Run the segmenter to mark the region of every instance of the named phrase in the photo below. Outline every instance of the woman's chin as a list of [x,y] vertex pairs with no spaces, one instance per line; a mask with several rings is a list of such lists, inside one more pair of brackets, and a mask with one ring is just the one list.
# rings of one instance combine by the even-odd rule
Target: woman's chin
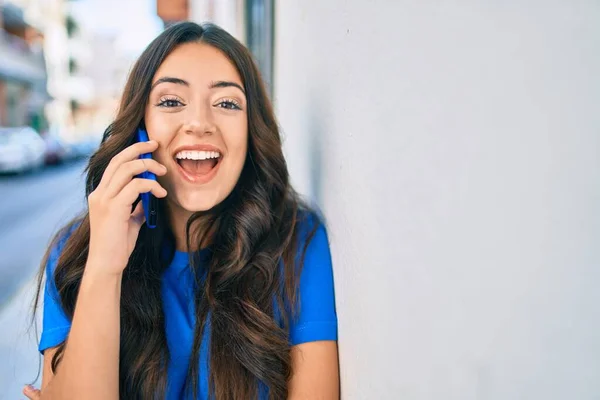
[[201,212],[210,210],[220,203],[221,201],[216,193],[215,194],[203,192],[197,192],[195,193],[187,193],[184,195],[176,196],[178,197],[176,202],[181,208],[190,213]]

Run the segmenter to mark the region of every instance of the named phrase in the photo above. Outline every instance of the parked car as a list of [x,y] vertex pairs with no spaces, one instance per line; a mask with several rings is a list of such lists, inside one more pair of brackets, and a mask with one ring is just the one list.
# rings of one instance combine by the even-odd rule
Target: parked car
[[67,159],[69,155],[68,152],[68,147],[63,140],[52,131],[46,131],[42,136],[45,143],[45,163],[49,165],[57,164],[61,163]]
[[100,141],[97,137],[91,136],[76,142],[70,143],[70,152],[74,158],[81,159],[86,159],[90,157],[93,153],[97,151]]
[[0,173],[7,173],[20,172],[28,168],[26,151],[23,145],[16,140],[13,132],[4,129],[0,129]]
[[20,127],[16,128],[0,128],[0,173],[19,173],[34,169],[41,167],[44,163],[45,148],[46,148],[44,141],[34,129],[29,127]]

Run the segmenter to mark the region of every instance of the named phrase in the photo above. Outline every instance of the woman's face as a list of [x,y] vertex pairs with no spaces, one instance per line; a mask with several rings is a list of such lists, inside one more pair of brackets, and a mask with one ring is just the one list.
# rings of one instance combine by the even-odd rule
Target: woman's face
[[167,174],[157,179],[168,192],[167,201],[171,211],[188,213],[210,209],[221,202],[231,193],[239,178],[246,159],[248,137],[247,106],[242,80],[233,64],[220,50],[203,43],[187,43],[179,46],[164,60],[152,80],[152,87],[145,113],[145,123],[149,138],[159,142],[159,147],[153,154],[153,158],[167,167]]

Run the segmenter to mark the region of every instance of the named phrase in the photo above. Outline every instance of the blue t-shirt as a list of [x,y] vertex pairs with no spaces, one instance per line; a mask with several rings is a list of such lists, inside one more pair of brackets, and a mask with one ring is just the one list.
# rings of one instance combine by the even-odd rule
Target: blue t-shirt
[[[337,340],[337,319],[335,307],[333,274],[329,246],[325,229],[321,224],[309,244],[300,278],[300,311],[295,320],[291,321],[289,339],[291,345],[323,340]],[[193,274],[188,262],[188,254],[184,252],[175,252],[172,262],[164,273],[162,281],[162,299],[164,308],[166,336],[171,358],[168,367],[167,390],[166,400],[185,399],[185,387],[194,332],[195,318],[194,289]],[[59,256],[68,237],[64,237],[51,252],[46,268],[47,277],[44,296],[43,329],[39,347],[41,352],[48,348],[56,346],[63,342],[69,333],[71,322],[62,309],[52,276]],[[200,399],[208,399],[208,338],[209,330],[205,328],[205,334],[201,344],[199,366],[200,377],[198,391]],[[306,236],[306,229],[300,228],[300,237]],[[301,252],[305,244],[302,239],[298,247]]]

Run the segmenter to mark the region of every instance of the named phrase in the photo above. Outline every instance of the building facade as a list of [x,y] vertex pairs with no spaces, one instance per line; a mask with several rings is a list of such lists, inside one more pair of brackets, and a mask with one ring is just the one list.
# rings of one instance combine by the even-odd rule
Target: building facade
[[0,1],[0,126],[17,126],[30,125],[38,130],[43,129],[47,126],[44,110],[45,104],[49,97],[46,88],[47,75],[44,54],[44,36],[41,29],[25,21],[23,10],[12,3]]

